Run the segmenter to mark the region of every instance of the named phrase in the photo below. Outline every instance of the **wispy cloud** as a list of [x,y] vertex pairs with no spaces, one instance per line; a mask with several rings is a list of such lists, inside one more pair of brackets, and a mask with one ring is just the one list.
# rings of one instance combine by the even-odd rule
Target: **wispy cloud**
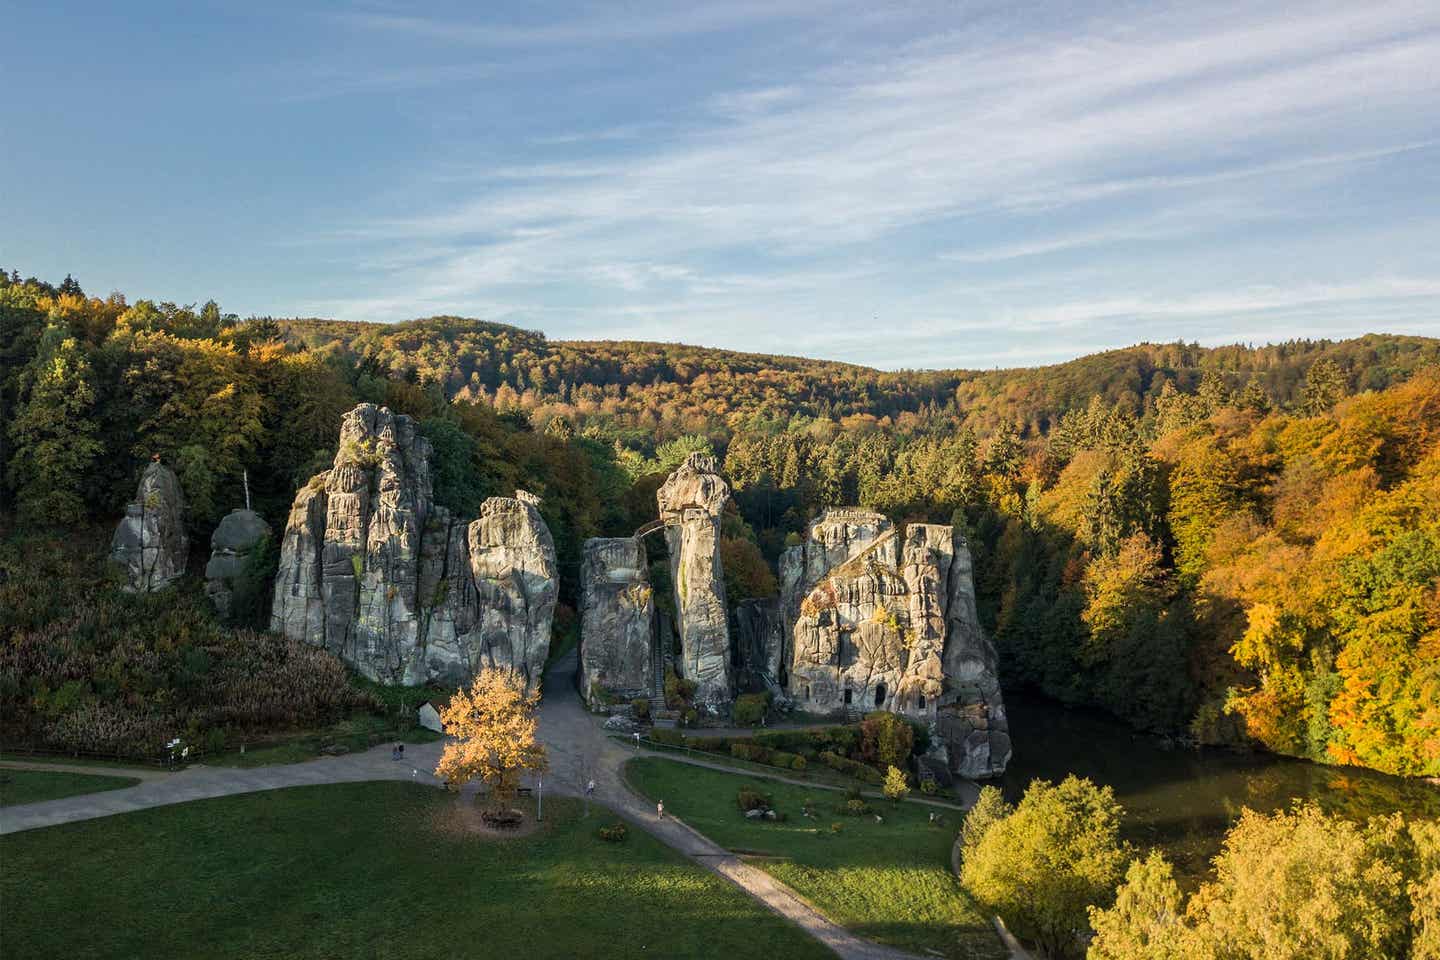
[[[487,163],[447,179],[451,193],[410,216],[373,216],[333,227],[328,242],[451,250],[393,270],[380,285],[395,291],[314,305],[334,314],[392,319],[417,313],[416,305],[527,318],[532,325],[597,336],[663,316],[677,337],[714,342],[718,332],[769,350],[809,322],[862,338],[875,319],[866,302],[896,304],[887,329],[937,329],[923,319],[958,310],[956,278],[942,269],[999,268],[1040,257],[1143,241],[1152,260],[1168,245],[1211,236],[1218,251],[1247,242],[1255,224],[1282,218],[1300,232],[1328,215],[1337,185],[1372,184],[1386,163],[1435,164],[1440,123],[1440,6],[1402,2],[1267,11],[1247,5],[1177,5],[1120,21],[1097,13],[1047,25],[1043,16],[960,16],[919,36],[872,43],[849,39],[838,53],[798,70],[776,67],[751,83],[702,92],[689,126],[645,137],[621,158],[595,156],[590,134],[557,130],[542,139],[558,158],[542,163]],[[1027,292],[1021,302],[969,298],[970,322],[1056,332],[1121,316],[1150,324],[1124,332],[1132,340],[1179,318],[1216,318],[1311,306],[1440,296],[1414,251],[1398,251],[1403,266],[1357,253],[1346,277],[1308,277],[1269,294],[1246,272],[1209,271],[1211,279],[1243,293],[1180,294],[1158,269],[1154,289],[1139,295],[1098,287],[1082,297],[1065,285]],[[648,42],[801,16],[798,5],[718,4],[532,26],[453,23],[377,14],[349,15],[351,25],[452,44],[508,46]],[[643,114],[609,126],[621,131],[654,121]]]

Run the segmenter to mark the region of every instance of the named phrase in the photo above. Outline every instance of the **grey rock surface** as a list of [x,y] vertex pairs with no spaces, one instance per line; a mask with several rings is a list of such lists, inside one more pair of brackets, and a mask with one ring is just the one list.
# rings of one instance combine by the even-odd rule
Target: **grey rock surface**
[[758,692],[767,690],[778,696],[784,693],[783,679],[788,663],[785,625],[781,613],[781,604],[779,598],[745,599],[736,605],[732,630],[739,673],[737,680],[741,688]]
[[809,527],[807,540],[784,551],[780,565],[782,625],[790,643],[788,689],[799,708],[818,712],[857,713],[882,708],[910,716],[930,726],[936,755],[954,775],[983,779],[1002,773],[1012,754],[994,647],[981,629],[976,609],[972,559],[965,537],[946,525],[910,524],[899,534],[883,515],[861,510],[829,510]]
[[819,712],[864,711],[887,707],[900,683],[906,663],[905,633],[908,623],[908,587],[897,571],[898,543],[892,523],[880,513],[855,509],[830,509],[809,526],[806,542],[787,549],[781,560],[782,601],[791,644],[788,690],[799,708]]
[[344,416],[334,465],[297,492],[282,539],[272,612],[272,630],[331,649],[369,678],[385,683],[462,682],[486,665],[508,669],[536,684],[548,650],[557,585],[554,544],[530,494],[486,500],[480,518],[467,525],[433,502],[429,446],[409,417],[363,403]]
[[998,671],[998,659],[995,648],[980,625],[976,606],[972,556],[964,534],[955,532],[953,542],[953,557],[948,580],[947,638],[944,657],[945,693],[938,708],[937,728],[948,755],[948,765],[955,774],[977,780],[1000,775],[1008,764],[1012,749]]
[[217,526],[211,537],[211,555],[205,569],[206,591],[222,621],[229,617],[236,581],[242,574],[253,552],[272,535],[270,525],[258,514],[248,509],[237,509],[226,515]]
[[720,474],[716,458],[695,452],[671,475],[656,493],[661,519],[665,521],[675,599],[677,625],[681,644],[680,675],[697,683],[695,704],[713,712],[727,707],[733,696],[728,617],[720,555],[719,519],[730,497],[730,486]]
[[135,500],[129,504],[112,537],[111,558],[123,567],[126,575],[125,589],[130,592],[148,592],[164,588],[183,576],[187,562],[189,545],[183,522],[184,500],[178,479],[173,471],[156,460],[147,465],[139,482]]
[[648,560],[642,541],[633,538],[593,538],[584,543],[581,573],[580,695],[590,701],[593,693],[601,692],[625,699],[662,695],[663,691],[655,690],[654,649],[654,598],[647,571]]

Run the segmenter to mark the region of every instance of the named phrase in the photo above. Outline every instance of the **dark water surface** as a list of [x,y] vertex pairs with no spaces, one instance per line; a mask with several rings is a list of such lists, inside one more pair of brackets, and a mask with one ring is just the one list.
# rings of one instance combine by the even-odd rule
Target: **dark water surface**
[[1123,829],[1126,839],[1142,849],[1159,845],[1176,864],[1177,871],[1191,886],[1207,871],[1226,831],[1244,807],[1269,812],[1289,807],[1294,800],[1313,800],[1329,812],[1355,818],[1392,812],[1440,818],[1440,789],[1423,781],[1398,778],[1358,768],[1325,766],[1264,754],[1248,754],[1216,749],[1167,748],[1161,740],[1136,732],[1103,714],[1067,708],[1043,698],[1006,695],[1006,704],[1015,755],[1002,781],[1007,796],[1016,800],[1033,778],[1060,780],[1072,773],[1112,787],[1128,815]]

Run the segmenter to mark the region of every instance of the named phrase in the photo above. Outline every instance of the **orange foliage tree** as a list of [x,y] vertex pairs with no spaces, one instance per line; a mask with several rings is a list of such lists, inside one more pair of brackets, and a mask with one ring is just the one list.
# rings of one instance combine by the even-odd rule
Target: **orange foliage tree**
[[453,790],[477,778],[487,785],[490,801],[497,807],[503,807],[515,799],[522,775],[527,772],[540,773],[549,768],[545,749],[536,738],[537,723],[536,712],[540,699],[539,691],[528,691],[520,677],[507,671],[488,668],[478,674],[469,688],[460,688],[440,715],[445,730],[452,738],[445,746],[435,771]]

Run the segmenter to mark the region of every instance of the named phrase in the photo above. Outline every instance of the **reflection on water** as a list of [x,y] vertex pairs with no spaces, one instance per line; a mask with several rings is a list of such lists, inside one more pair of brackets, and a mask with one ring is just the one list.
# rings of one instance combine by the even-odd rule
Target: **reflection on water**
[[1324,766],[1262,754],[1243,754],[1222,750],[1167,749],[1161,741],[1135,732],[1117,721],[1093,712],[1069,709],[1044,699],[1009,695],[1005,698],[1015,754],[1002,782],[1008,797],[1016,800],[1032,778],[1059,780],[1071,773],[1111,786],[1127,812],[1124,836],[1138,847],[1161,846],[1176,864],[1177,871],[1191,886],[1207,871],[1210,859],[1218,852],[1223,835],[1244,806],[1268,813],[1289,806],[1293,800],[1313,800],[1329,812],[1357,818],[1392,812],[1440,818],[1440,789],[1423,782],[1397,778],[1357,768]]

